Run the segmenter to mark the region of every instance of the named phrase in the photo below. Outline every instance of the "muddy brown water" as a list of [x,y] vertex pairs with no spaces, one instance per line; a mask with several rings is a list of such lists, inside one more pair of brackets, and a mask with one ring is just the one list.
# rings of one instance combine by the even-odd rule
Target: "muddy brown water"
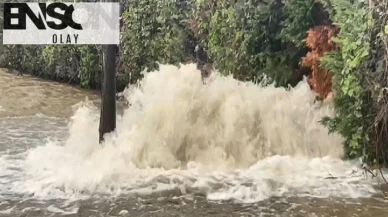
[[[183,194],[178,190],[172,190],[150,194],[126,194],[117,196],[102,194],[93,194],[86,199],[73,201],[66,204],[59,198],[41,199],[35,198],[31,195],[23,195],[12,192],[12,182],[18,181],[20,169],[9,165],[4,171],[0,170],[0,216],[22,216],[26,217],[61,216],[77,217],[122,216],[148,216],[163,217],[184,216],[191,217],[210,216],[214,217],[239,216],[319,217],[383,217],[388,216],[388,202],[384,195],[388,192],[386,185],[380,187],[380,193],[370,198],[354,199],[294,197],[275,197],[256,203],[239,203],[232,201],[226,201],[220,202],[207,200],[205,193],[194,189]],[[87,98],[98,106],[100,94],[95,91],[86,91],[64,84],[43,80],[26,75],[20,76],[0,70],[0,155],[6,155],[18,162],[24,157],[23,152],[44,143],[47,137],[67,138],[67,121],[73,113],[72,106]],[[120,110],[126,106],[121,105]]]

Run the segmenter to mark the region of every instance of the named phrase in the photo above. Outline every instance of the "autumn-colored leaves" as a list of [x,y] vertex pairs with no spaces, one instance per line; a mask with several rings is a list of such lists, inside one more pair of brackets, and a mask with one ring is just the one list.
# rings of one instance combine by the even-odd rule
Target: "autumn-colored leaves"
[[302,60],[302,66],[308,67],[312,70],[312,74],[309,76],[308,81],[313,90],[317,93],[318,97],[322,100],[326,99],[331,92],[333,84],[332,82],[333,74],[329,71],[324,70],[320,66],[321,57],[322,58],[326,52],[334,51],[337,47],[331,39],[338,33],[337,29],[331,26],[317,26],[307,31],[308,35],[306,40],[306,44],[311,50]]

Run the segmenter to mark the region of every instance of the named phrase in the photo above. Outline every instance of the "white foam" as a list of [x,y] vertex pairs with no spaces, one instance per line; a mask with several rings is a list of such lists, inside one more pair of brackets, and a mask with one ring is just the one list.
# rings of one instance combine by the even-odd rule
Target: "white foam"
[[47,206],[47,211],[54,213],[58,213],[63,215],[67,215],[76,214],[78,212],[79,208],[77,207],[73,207],[69,210],[71,211],[67,211],[63,209],[56,207],[52,205],[51,204],[48,208]]
[[[177,188],[184,192],[192,190],[206,192],[210,200],[225,200],[232,199],[242,202],[253,202],[267,199],[273,196],[300,196],[323,197],[333,196],[344,197],[367,197],[375,193],[372,182],[366,179],[356,163],[342,161],[342,138],[336,134],[328,135],[327,130],[317,121],[333,112],[329,106],[321,107],[314,104],[314,94],[310,91],[306,82],[302,82],[296,87],[290,90],[270,86],[264,87],[250,83],[242,83],[230,77],[225,77],[215,74],[204,85],[194,65],[185,65],[180,68],[172,66],[161,66],[160,70],[146,75],[139,87],[129,87],[124,94],[131,105],[118,120],[117,131],[107,136],[103,146],[98,144],[98,131],[99,111],[90,103],[81,103],[77,108],[69,126],[69,137],[65,144],[53,141],[28,151],[26,159],[17,165],[23,169],[23,178],[14,182],[10,191],[32,194],[36,197],[76,199],[86,195],[81,192],[97,192],[115,194],[134,192],[149,193]],[[336,179],[326,179],[332,176]]]
[[5,210],[0,210],[0,214],[5,214],[3,215],[10,214],[14,211],[15,207],[10,207],[12,208],[9,208]]

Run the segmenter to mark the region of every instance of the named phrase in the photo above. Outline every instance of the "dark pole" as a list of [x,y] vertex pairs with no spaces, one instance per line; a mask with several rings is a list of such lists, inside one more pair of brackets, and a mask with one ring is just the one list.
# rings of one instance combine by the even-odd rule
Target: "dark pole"
[[[116,53],[117,45],[103,45],[103,75],[101,93],[101,97],[102,101],[101,108],[100,120],[99,131],[99,138],[100,144],[103,140],[103,136],[107,133],[112,132],[116,129]],[[111,0],[111,2],[117,2],[117,0]]]

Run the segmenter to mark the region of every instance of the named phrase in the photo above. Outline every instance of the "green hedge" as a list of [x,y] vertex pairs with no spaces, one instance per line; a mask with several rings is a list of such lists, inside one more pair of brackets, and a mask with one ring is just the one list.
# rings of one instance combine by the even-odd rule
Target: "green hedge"
[[[118,63],[118,89],[123,89],[127,83],[134,83],[142,76],[141,72],[146,69],[151,70],[157,69],[158,63],[169,64],[176,64],[190,62],[197,62],[200,66],[208,63],[212,64],[223,73],[230,74],[241,80],[259,80],[265,75],[280,86],[295,85],[300,80],[302,75],[298,65],[300,57],[304,56],[307,51],[303,43],[306,31],[313,26],[312,11],[314,0],[274,0],[248,1],[212,0],[208,1],[196,0],[169,0],[165,1],[151,0],[126,0],[123,14],[122,33]],[[83,88],[99,88],[101,73],[101,46],[1,46],[0,55],[0,66],[5,67],[10,67],[47,78],[78,83]]]
[[210,1],[200,0],[196,2],[196,18],[199,22],[200,37],[202,40],[202,45],[213,62],[216,68],[227,74],[232,74],[237,78],[241,80],[258,80],[265,75],[274,81],[277,85],[286,86],[289,84],[295,85],[298,81],[292,80],[297,75],[299,59],[306,54],[306,49],[303,42],[306,36],[306,31],[313,26],[312,17],[313,0],[282,0],[246,1],[214,0]]

